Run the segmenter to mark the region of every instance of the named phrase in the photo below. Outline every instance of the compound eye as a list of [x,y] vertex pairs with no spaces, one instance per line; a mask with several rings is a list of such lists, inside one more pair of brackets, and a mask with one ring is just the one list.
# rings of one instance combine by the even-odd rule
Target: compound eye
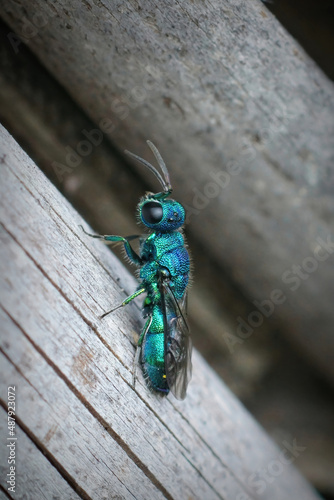
[[163,211],[162,207],[160,203],[156,201],[149,201],[151,202],[146,202],[142,207],[142,216],[143,220],[149,224],[155,224],[160,222],[163,216]]

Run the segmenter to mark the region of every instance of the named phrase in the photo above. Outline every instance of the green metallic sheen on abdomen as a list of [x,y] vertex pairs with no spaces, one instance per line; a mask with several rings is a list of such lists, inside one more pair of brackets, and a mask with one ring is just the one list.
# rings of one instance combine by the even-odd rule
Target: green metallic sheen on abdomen
[[149,329],[146,334],[142,348],[142,363],[144,374],[148,379],[149,382],[154,389],[168,393],[169,390],[165,374],[164,347],[164,329],[163,316],[159,306],[157,305],[153,307],[152,316],[152,321]]

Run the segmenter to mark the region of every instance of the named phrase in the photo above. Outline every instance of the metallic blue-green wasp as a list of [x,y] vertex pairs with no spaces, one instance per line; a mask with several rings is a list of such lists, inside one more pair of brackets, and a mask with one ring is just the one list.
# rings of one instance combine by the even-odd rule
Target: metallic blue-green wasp
[[143,315],[146,321],[138,341],[135,359],[135,368],[138,361],[141,363],[145,379],[151,389],[167,394],[171,391],[177,399],[184,399],[192,371],[191,358],[192,347],[186,317],[187,288],[190,270],[190,262],[181,228],[185,221],[185,211],[182,205],[169,197],[172,191],[168,170],[158,150],[151,142],[147,141],[161,169],[161,173],[151,164],[134,154],[126,151],[128,155],[145,165],[158,178],[163,190],[155,194],[149,192],[140,201],[138,205],[139,221],[152,231],[140,237],[140,249],[137,254],[129,242],[138,236],[125,237],[112,235],[88,235],[113,243],[123,242],[127,257],[139,267],[140,284],[135,292],[124,300],[119,306],[105,313],[102,317],[127,304],[140,295],[146,292],[146,297],[143,304]]

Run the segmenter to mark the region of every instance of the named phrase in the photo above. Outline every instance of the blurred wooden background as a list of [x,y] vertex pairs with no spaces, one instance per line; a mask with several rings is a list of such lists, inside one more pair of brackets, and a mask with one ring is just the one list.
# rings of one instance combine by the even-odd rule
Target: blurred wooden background
[[[333,395],[334,367],[334,307],[334,254],[329,254],[313,271],[311,258],[319,251],[319,241],[333,240],[334,89],[331,83],[262,4],[228,3],[218,11],[188,5],[185,11],[175,3],[158,8],[150,3],[113,4],[113,8],[72,2],[70,7],[61,2],[53,6],[36,1],[29,4],[5,0],[2,7],[2,24],[0,109],[1,121],[98,233],[127,234],[137,232],[134,213],[138,198],[149,188],[156,189],[155,179],[122,156],[124,147],[151,161],[144,139],[154,140],[170,169],[177,199],[187,205],[190,215],[187,234],[196,269],[189,307],[195,345],[278,443],[286,436],[294,437],[308,449],[297,462],[302,471],[328,499],[334,494],[333,470],[334,462]],[[286,298],[260,326],[250,327],[248,316],[258,310],[253,303],[268,300],[274,289],[282,290]],[[238,336],[239,317],[248,324],[246,338]],[[111,131],[101,139],[96,131],[102,122]],[[284,10],[284,3],[267,4],[274,11]],[[322,66],[331,75],[330,54]],[[292,270],[303,263],[309,271]],[[291,281],[283,283],[283,272]],[[328,14],[323,16],[323,23],[328,22]],[[284,14],[291,22],[292,14]],[[200,44],[205,32],[205,44]]]

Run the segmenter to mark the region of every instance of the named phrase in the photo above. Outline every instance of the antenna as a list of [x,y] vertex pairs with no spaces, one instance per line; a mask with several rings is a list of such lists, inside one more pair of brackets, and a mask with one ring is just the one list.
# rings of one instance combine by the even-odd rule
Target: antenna
[[172,189],[170,181],[169,173],[167,169],[166,165],[158,150],[154,144],[151,141],[147,140],[147,143],[154,155],[164,175],[168,190],[172,190]]
[[124,151],[127,155],[135,159],[147,167],[156,177],[159,181],[163,188],[166,193],[172,191],[172,188],[170,182],[169,174],[166,166],[157,148],[151,141],[147,140],[147,143],[154,155],[161,169],[164,179],[161,175],[157,169],[147,161],[133,153],[127,150]]

